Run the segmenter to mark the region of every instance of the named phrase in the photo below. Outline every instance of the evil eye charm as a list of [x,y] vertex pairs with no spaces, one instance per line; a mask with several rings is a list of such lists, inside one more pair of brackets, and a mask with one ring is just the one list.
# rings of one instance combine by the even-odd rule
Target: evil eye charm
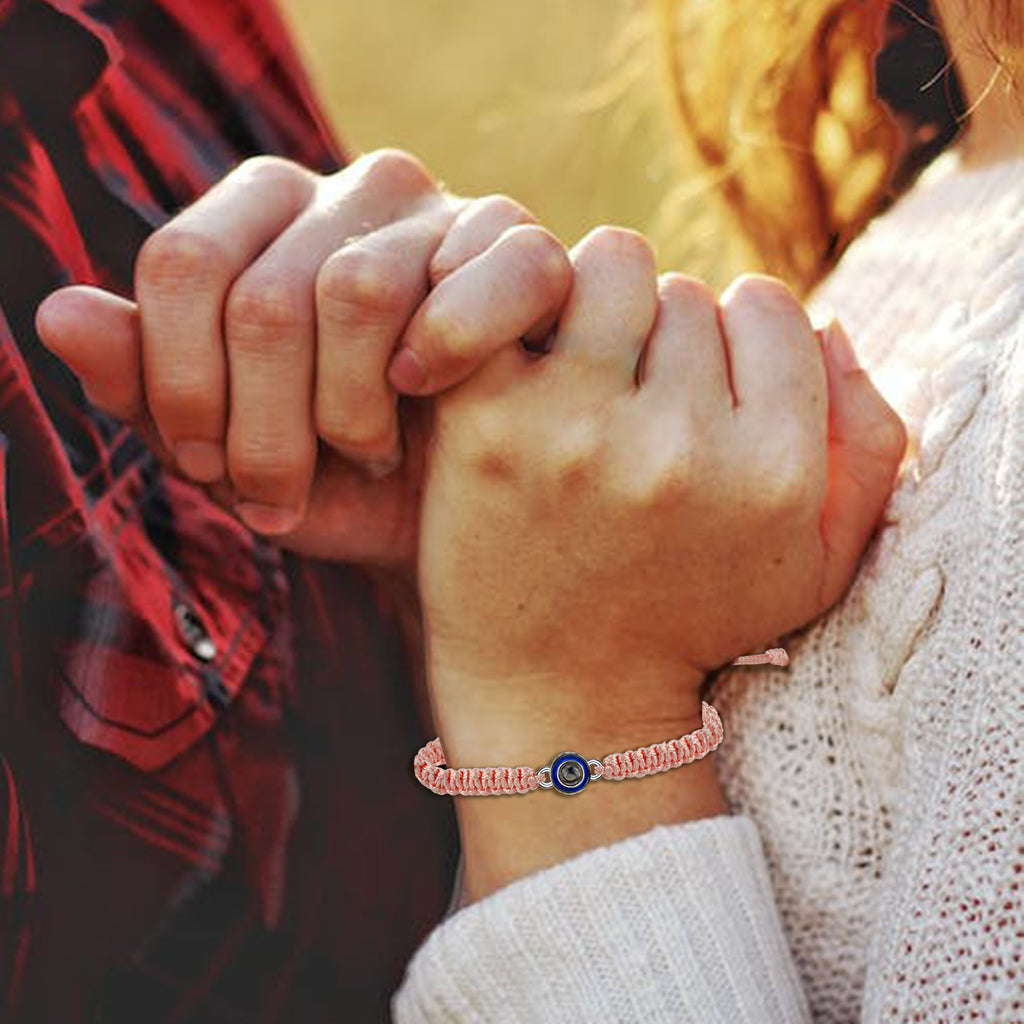
[[568,795],[573,795],[583,790],[589,782],[593,774],[587,760],[577,753],[571,752],[563,752],[555,758],[549,768],[550,780],[546,786],[543,781],[541,785],[547,788],[553,785],[559,792]]

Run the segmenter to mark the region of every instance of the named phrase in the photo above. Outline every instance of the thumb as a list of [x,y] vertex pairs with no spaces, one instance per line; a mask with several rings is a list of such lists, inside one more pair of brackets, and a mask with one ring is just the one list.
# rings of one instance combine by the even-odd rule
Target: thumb
[[886,402],[858,361],[849,337],[836,319],[819,333],[824,349],[829,399],[828,483],[821,521],[826,563],[821,612],[834,605],[853,578],[861,555],[889,497],[907,442],[907,430],[895,410]]
[[137,307],[134,303],[97,288],[79,285],[62,288],[48,296],[37,309],[36,329],[42,343],[75,373],[92,403],[112,415],[129,422],[136,422],[144,418],[145,406],[141,369],[141,333]]

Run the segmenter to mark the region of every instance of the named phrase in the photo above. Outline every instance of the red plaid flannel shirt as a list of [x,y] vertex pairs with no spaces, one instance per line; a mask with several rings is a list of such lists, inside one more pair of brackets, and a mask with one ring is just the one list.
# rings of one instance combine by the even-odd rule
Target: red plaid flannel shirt
[[128,295],[135,253],[148,233],[247,156],[273,151],[325,172],[340,162],[284,30],[269,0],[0,0],[0,1021],[14,1024],[295,1022],[386,1021],[388,999],[416,945],[443,913],[457,850],[452,809],[414,782],[410,756],[427,739],[409,693],[409,667],[395,609],[367,571],[282,555],[204,497],[203,490],[165,473],[134,433],[89,405],[74,377],[40,345],[32,326],[36,307],[50,290],[70,282],[94,283]]

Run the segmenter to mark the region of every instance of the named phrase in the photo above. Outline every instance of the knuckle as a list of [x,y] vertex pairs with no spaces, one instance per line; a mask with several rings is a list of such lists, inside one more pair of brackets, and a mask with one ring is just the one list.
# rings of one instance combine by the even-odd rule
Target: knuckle
[[395,148],[383,148],[365,155],[361,160],[366,175],[380,180],[388,188],[396,191],[417,193],[436,190],[436,185],[432,176],[420,160],[406,151]]
[[446,417],[445,426],[449,437],[454,437],[462,458],[482,476],[494,478],[509,478],[516,475],[519,465],[518,450],[506,426],[505,416],[492,407],[474,404],[472,407],[461,409],[455,417]]
[[[491,195],[472,201],[462,210],[444,242],[431,257],[428,270],[430,282],[435,286],[474,257],[482,254],[488,246],[501,240],[511,231],[536,224],[536,218],[521,204],[504,195]],[[487,244],[473,245],[473,241]]]
[[771,276],[759,274],[744,274],[737,278],[728,288],[722,299],[723,305],[749,305],[771,313],[789,313],[796,309],[803,313],[803,308],[785,283],[779,279]]
[[420,317],[418,328],[423,350],[429,353],[430,360],[434,362],[443,360],[458,361],[470,357],[476,349],[478,342],[477,335],[450,304],[442,302],[434,302],[426,305]]
[[329,316],[349,317],[353,310],[373,314],[387,314],[393,312],[403,300],[403,287],[396,254],[373,250],[354,244],[338,251],[329,258],[317,275],[316,288],[318,308]]
[[276,277],[272,278],[243,277],[229,292],[225,312],[229,339],[244,344],[247,339],[271,334],[285,336],[291,331],[308,326],[311,320],[307,299],[298,288]]
[[696,278],[677,272],[669,272],[659,276],[658,283],[659,296],[665,301],[669,301],[689,306],[697,304],[713,307],[717,304],[717,298],[713,290],[704,282]]
[[771,511],[785,515],[790,515],[807,507],[817,498],[812,475],[805,466],[792,459],[784,461],[780,459],[766,472],[764,481],[758,490],[762,502]]
[[655,479],[654,499],[658,504],[675,503],[695,490],[699,476],[695,458],[690,449],[678,446],[673,457],[662,469]]
[[545,458],[548,477],[562,490],[574,488],[594,479],[599,473],[603,461],[604,445],[604,436],[599,424],[593,417],[579,417],[559,440],[548,448]]
[[271,184],[286,183],[304,179],[309,173],[305,168],[281,156],[267,154],[255,156],[244,160],[234,172],[238,177],[253,181],[265,181]]
[[228,442],[228,467],[231,481],[239,491],[260,491],[289,490],[304,473],[309,460],[308,452],[293,445],[289,446],[278,441],[250,437],[240,441]]
[[529,266],[536,274],[540,282],[560,288],[571,279],[572,268],[563,245],[550,231],[536,225],[521,225],[508,230],[504,237],[509,240],[523,253]]
[[695,491],[700,479],[700,472],[693,448],[677,441],[658,459],[653,461],[652,469],[646,474],[636,473],[637,486],[633,498],[636,503],[656,509],[675,507]]
[[653,265],[656,259],[650,243],[644,235],[635,230],[614,226],[602,225],[589,232],[580,244],[588,249],[594,249],[618,258],[639,260]]
[[379,396],[366,394],[365,401],[325,402],[318,399],[315,411],[315,420],[318,435],[331,445],[354,456],[381,457],[389,455],[395,447],[397,440],[394,418],[390,416],[384,418],[372,411],[375,405],[379,405]]
[[514,479],[520,475],[520,461],[519,454],[513,445],[507,444],[503,446],[495,446],[479,452],[473,462],[481,476],[491,479]]
[[140,290],[149,287],[153,288],[170,287],[177,289],[190,284],[205,284],[223,264],[223,257],[215,241],[193,231],[179,228],[169,225],[150,236],[142,246],[137,259],[136,276]]
[[236,172],[240,181],[245,185],[251,188],[259,187],[265,190],[273,190],[276,195],[284,194],[294,208],[299,209],[305,206],[311,196],[316,175],[302,166],[282,157],[262,156],[251,158],[243,163]]
[[710,480],[714,481],[721,476],[720,469],[707,476],[706,466],[714,467],[721,444],[715,435],[703,430],[698,433],[681,421],[676,410],[666,410],[653,415],[647,413],[629,423],[629,429],[617,434],[614,446],[614,464],[618,477],[625,481],[623,497],[630,504],[660,509],[674,505]]
[[219,394],[211,386],[211,382],[199,373],[189,371],[188,366],[176,366],[172,372],[162,372],[147,383],[147,395],[154,414],[159,420],[171,416],[186,422],[196,421],[206,423],[213,421],[220,415],[221,405]]
[[531,212],[522,205],[510,197],[502,194],[492,194],[476,200],[468,210],[468,214],[475,216],[486,214],[489,218],[493,217],[496,221],[512,224],[530,224],[535,223],[536,219]]

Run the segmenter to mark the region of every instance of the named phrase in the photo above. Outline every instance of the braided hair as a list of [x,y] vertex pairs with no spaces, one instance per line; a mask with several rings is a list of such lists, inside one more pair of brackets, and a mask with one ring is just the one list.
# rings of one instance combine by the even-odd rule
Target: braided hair
[[710,170],[740,229],[761,257],[763,268],[805,294],[830,270],[851,240],[915,179],[917,173],[956,137],[967,115],[962,88],[927,0],[675,0],[657,0],[665,68],[682,131]]

